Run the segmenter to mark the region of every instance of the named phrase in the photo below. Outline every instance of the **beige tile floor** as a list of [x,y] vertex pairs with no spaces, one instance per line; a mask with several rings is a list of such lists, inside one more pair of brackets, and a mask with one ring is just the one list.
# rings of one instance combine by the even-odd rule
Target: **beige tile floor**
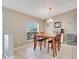
[[14,51],[14,58],[12,59],[77,59],[77,46],[76,45],[72,45],[62,44],[61,49],[58,53],[56,57],[53,57],[52,52],[52,51],[51,49],[49,53],[47,53],[47,47],[42,47],[42,48],[41,52],[39,46],[37,47],[35,51],[34,51],[33,47],[33,43],[29,43],[29,44],[23,46],[15,50]]

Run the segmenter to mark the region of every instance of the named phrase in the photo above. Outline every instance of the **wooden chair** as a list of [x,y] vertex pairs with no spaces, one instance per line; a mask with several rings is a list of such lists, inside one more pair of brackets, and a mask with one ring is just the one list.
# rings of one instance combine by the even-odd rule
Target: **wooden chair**
[[61,46],[61,33],[58,33],[56,38],[56,42],[58,51],[60,50]]
[[[53,51],[53,56],[55,57],[56,54],[57,56],[56,46],[56,42],[55,44],[56,38],[57,37],[53,37],[53,39],[49,40],[48,38],[48,54],[49,52],[49,44],[51,44],[51,48]],[[54,43],[53,41],[54,39]]]
[[[36,37],[37,32],[35,32],[34,35],[34,50],[35,50],[37,45],[37,41],[39,42],[40,50],[41,50],[43,40],[45,45],[45,42],[47,38],[42,38]],[[41,32],[39,33],[43,33],[45,32]]]
[[[51,48],[53,51],[54,56],[53,54],[54,58],[56,54],[57,56],[57,49],[59,52],[61,45],[61,34],[59,33],[56,35],[57,36],[53,38],[53,40],[48,40],[48,54],[49,52],[49,44],[51,44]],[[52,41],[54,40],[54,42]],[[55,45],[53,45],[53,44],[54,44]],[[54,46],[54,49],[53,47]]]

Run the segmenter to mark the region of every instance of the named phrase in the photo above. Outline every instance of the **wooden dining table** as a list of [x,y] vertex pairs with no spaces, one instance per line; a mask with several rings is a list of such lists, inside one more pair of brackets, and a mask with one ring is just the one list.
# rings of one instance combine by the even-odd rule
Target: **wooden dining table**
[[55,48],[54,44],[54,40],[55,42],[54,37],[56,37],[56,34],[46,33],[37,33],[36,35],[35,33],[34,40],[34,49],[36,49],[37,43],[36,37],[37,38],[38,37],[43,38],[52,39],[53,47],[53,56],[55,56],[55,51],[54,46]]

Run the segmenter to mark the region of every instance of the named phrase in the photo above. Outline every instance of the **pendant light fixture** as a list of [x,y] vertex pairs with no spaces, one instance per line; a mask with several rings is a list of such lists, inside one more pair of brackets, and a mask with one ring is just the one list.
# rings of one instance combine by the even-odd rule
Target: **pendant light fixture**
[[[49,22],[53,22],[52,18],[51,17],[47,20],[48,24]],[[50,14],[52,9],[53,8],[49,8]]]

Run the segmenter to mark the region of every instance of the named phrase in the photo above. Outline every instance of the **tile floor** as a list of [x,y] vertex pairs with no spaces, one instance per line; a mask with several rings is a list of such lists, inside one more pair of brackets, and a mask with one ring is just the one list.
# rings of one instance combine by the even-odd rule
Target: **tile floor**
[[77,59],[77,46],[75,45],[71,46],[73,45],[62,44],[61,49],[58,53],[56,57],[53,57],[52,52],[52,51],[51,49],[49,53],[47,53],[47,47],[43,47],[41,51],[40,52],[40,48],[38,46],[37,48],[34,52],[33,45],[33,43],[29,43],[29,44],[23,46],[15,50],[14,51],[14,58],[12,59]]

